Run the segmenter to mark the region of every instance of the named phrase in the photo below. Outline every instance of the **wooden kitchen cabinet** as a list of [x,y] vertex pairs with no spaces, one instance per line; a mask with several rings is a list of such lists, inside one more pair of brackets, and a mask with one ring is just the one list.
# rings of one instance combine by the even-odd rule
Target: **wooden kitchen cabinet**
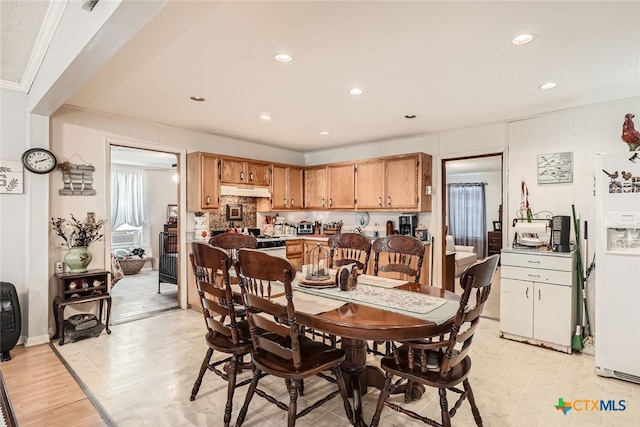
[[321,167],[307,168],[305,170],[305,183],[304,187],[305,197],[305,207],[308,209],[318,209],[325,210],[328,206],[326,199],[327,183],[327,177],[326,166]]
[[431,193],[432,177],[432,161],[431,156],[424,153],[416,153],[412,154],[365,160],[357,162],[356,195],[358,209],[373,209],[389,211],[399,210],[406,211],[431,211],[432,201]]
[[355,209],[355,163],[347,164],[327,165],[327,187],[328,209]]
[[356,165],[356,197],[358,209],[381,209],[385,206],[383,205],[384,197],[384,160],[369,160],[371,161],[359,162]]
[[224,184],[239,184],[250,185],[267,186],[270,184],[269,175],[269,164],[265,163],[249,161],[241,159],[229,158],[225,157],[221,159],[220,170],[220,182]]
[[219,204],[220,193],[219,170],[220,158],[214,155],[200,152],[196,152],[187,154],[187,183],[186,187],[187,191],[187,211],[191,212],[204,210],[219,209]]
[[576,300],[577,292],[575,276],[575,253],[538,252],[534,253],[506,249],[502,251],[500,310],[500,329],[502,337],[548,347],[571,354],[571,341],[575,331]]
[[308,209],[318,209],[322,210],[333,209],[355,209],[355,163],[348,164],[333,164],[315,168],[309,168],[305,169],[305,207]]
[[301,271],[304,260],[304,244],[303,240],[299,239],[292,240],[286,240],[286,257],[295,267],[297,271]]
[[271,190],[271,198],[270,203],[271,210],[300,210],[304,208],[303,201],[303,168],[283,165],[272,165]]

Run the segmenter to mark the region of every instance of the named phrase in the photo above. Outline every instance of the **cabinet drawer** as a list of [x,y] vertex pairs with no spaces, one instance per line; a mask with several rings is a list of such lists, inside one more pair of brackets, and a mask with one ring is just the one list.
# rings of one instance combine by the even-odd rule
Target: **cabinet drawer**
[[503,266],[507,266],[530,267],[538,269],[573,271],[574,257],[546,255],[523,254],[508,252],[503,252],[501,257]]
[[298,241],[294,243],[288,242],[287,243],[286,248],[286,252],[287,256],[295,254],[302,254],[303,250],[303,245],[302,241]]
[[505,265],[505,261],[503,259],[501,270],[501,278],[506,278],[518,280],[522,280],[531,282],[550,283],[566,286],[572,286],[574,275],[572,271],[547,270],[538,268],[515,267],[511,265]]

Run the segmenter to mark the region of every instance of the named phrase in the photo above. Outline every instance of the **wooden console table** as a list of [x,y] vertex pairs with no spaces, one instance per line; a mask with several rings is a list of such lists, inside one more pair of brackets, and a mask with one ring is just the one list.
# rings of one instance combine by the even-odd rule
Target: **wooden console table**
[[[99,324],[100,328],[95,330],[101,332],[103,325],[109,335],[111,332],[109,328],[111,305],[112,300],[107,288],[110,272],[105,270],[88,270],[87,272],[81,273],[67,273],[55,274],[58,281],[58,294],[53,301],[53,305],[56,333],[52,338],[60,338],[59,345],[63,345],[65,340],[64,319],[64,311],[67,306],[92,302],[99,302],[99,310],[98,321],[102,322],[104,301],[107,303],[105,325]],[[87,335],[91,335],[91,330],[87,330]]]

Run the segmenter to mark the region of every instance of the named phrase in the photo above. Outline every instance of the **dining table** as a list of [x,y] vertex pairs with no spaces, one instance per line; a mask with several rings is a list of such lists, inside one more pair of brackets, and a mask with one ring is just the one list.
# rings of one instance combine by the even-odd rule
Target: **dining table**
[[[440,336],[450,331],[456,311],[459,307],[459,296],[452,292],[442,288],[422,285],[402,280],[381,278],[377,276],[362,275],[358,278],[360,295],[373,295],[373,303],[350,298],[351,291],[341,291],[337,288],[324,287],[302,286],[295,280],[293,284],[297,323],[307,327],[340,337],[342,349],[346,355],[341,367],[349,395],[352,399],[356,426],[367,426],[363,419],[362,398],[371,387],[381,390],[384,386],[385,377],[383,372],[378,366],[367,365],[367,341],[400,341]],[[427,313],[420,313],[420,304],[415,309],[412,302],[426,299],[425,304],[434,303],[441,306]]]

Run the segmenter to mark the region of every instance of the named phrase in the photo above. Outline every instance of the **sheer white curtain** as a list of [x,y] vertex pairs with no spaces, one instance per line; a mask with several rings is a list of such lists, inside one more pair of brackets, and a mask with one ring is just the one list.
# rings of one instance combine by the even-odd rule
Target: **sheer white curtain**
[[111,170],[111,219],[112,231],[125,224],[135,227],[141,227],[142,231],[141,236],[142,240],[138,245],[143,248],[148,256],[152,256],[152,246],[150,243],[150,219],[148,211],[147,188],[147,174],[143,172],[130,171],[126,170]]
[[448,218],[448,233],[454,237],[455,244],[462,245],[474,246],[475,252],[480,259],[486,257],[486,238],[487,234],[486,217],[485,188],[485,183],[456,183],[458,184],[447,184]]

